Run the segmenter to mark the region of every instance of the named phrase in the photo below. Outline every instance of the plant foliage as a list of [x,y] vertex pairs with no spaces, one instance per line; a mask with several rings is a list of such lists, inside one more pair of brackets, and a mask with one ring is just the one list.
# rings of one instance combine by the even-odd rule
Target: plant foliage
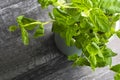
[[[111,68],[112,64],[112,57],[116,55],[113,51],[106,46],[106,44],[109,40],[109,38],[115,34],[119,37],[120,37],[120,30],[116,31],[115,32],[115,28],[116,20],[117,22],[120,18],[120,0],[38,0],[38,4],[39,2],[42,7],[42,8],[46,8],[50,5],[54,6],[53,7],[53,9],[51,13],[49,13],[52,23],[52,30],[53,32],[58,34],[63,38],[65,39],[66,45],[71,46],[71,45],[71,41],[74,40],[74,43],[72,43],[73,44],[78,48],[82,49],[81,57],[77,55],[69,56],[69,60],[70,60],[74,61],[74,65],[84,66],[83,65],[91,66],[92,69],[95,69],[97,67],[103,67],[109,65]],[[44,35],[44,25],[50,22],[43,22],[28,18],[27,18],[23,16],[19,16],[17,19],[18,25],[16,29],[16,26],[11,26],[9,29],[10,31],[14,31],[19,28],[21,29],[21,31],[23,43],[27,45],[29,43],[29,39],[28,37],[29,35],[27,31],[30,30],[35,30],[34,37],[39,37]],[[115,76],[115,80],[118,80],[118,77],[120,80],[120,74],[119,70],[120,66],[118,65],[115,66],[110,69],[116,72],[117,72]]]

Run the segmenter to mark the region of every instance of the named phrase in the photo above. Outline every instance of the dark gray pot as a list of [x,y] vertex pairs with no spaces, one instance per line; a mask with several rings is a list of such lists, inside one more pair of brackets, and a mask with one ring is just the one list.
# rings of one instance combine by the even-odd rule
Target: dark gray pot
[[80,50],[82,49],[79,49],[74,46],[72,46],[68,47],[65,43],[65,41],[57,34],[55,34],[55,41],[56,45],[61,52],[68,56],[73,54],[77,54],[80,55],[82,51]]

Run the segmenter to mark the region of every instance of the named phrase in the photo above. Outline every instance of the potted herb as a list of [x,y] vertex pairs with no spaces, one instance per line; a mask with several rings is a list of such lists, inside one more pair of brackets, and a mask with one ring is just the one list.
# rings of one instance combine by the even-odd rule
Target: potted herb
[[18,25],[16,26],[10,26],[9,30],[12,31],[14,31],[19,28],[21,31],[22,39],[24,44],[27,45],[29,44],[29,37],[28,32],[29,30],[33,30],[35,31],[33,36],[36,38],[44,35],[44,25],[45,25],[52,22],[52,32],[56,33],[54,34],[62,38],[65,42],[67,46],[74,46],[83,51],[78,55],[76,54],[72,56],[69,56],[68,59],[74,61],[74,64],[72,65],[79,66],[85,66],[83,65],[89,66],[94,70],[95,68],[100,67],[109,66],[112,71],[116,72],[114,79],[117,80],[119,80],[120,78],[120,64],[119,64],[112,66],[112,57],[117,55],[109,48],[108,48],[106,44],[109,40],[109,38],[115,34],[119,37],[120,37],[120,30],[115,31],[115,27],[116,21],[118,21],[120,18],[120,1],[118,0],[73,0],[69,1],[65,0],[38,0],[38,3],[40,3],[42,8],[46,8],[50,5],[54,6],[53,7],[53,9],[51,13],[49,13],[49,15],[51,19],[50,21],[43,22],[22,16],[18,16],[17,19]]

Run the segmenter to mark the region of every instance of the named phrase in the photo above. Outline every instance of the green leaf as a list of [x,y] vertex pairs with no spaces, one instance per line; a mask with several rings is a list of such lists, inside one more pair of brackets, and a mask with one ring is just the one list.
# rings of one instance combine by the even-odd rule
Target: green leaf
[[93,70],[96,68],[97,62],[96,56],[89,56],[90,65]]
[[41,23],[41,25],[39,25],[34,34],[35,39],[36,38],[40,37],[44,35],[44,27]]
[[111,67],[112,62],[112,58],[110,57],[100,58],[102,57],[96,56],[97,61],[97,65],[95,66],[99,67],[103,67],[109,65]]
[[24,44],[24,45],[28,45],[29,43],[28,33],[25,29],[25,28],[22,27],[21,30],[22,40]]
[[97,53],[100,57],[104,57],[103,56],[99,47],[95,42],[91,42],[93,43],[88,44],[86,47],[87,50],[91,56],[95,56]]
[[119,29],[116,33],[119,38],[120,38],[120,31]]
[[106,48],[102,50],[102,52],[105,58],[106,57],[112,57],[118,55],[110,49],[108,48]]
[[90,64],[87,59],[83,57],[80,57],[75,60],[77,61],[74,61],[73,66],[90,66]]
[[48,13],[51,19],[55,19],[54,18],[53,14],[49,12],[50,13]]
[[[89,43],[90,45],[90,40],[88,39],[88,35],[87,34],[83,32],[84,33],[82,33],[79,35],[75,37],[76,41],[75,43],[76,47],[80,48],[84,50],[85,49],[85,50],[86,51],[86,48],[83,48],[81,47],[86,47]],[[87,53],[85,52],[85,54]]]
[[38,0],[38,3],[40,3],[42,7],[43,8],[47,7],[49,4],[48,0]]
[[68,60],[73,61],[74,61],[73,66],[82,66],[87,65],[85,66],[90,66],[90,64],[86,58],[82,56],[78,56],[77,54],[73,54],[73,55],[68,56]]
[[[67,13],[60,9],[56,8],[53,9],[53,14],[56,20],[58,18],[62,20],[66,19],[67,15]],[[61,21],[60,20],[60,22],[61,22]]]
[[68,60],[73,61],[75,61],[78,57],[78,55],[77,54],[73,54],[73,55],[68,56]]
[[90,19],[94,25],[96,31],[97,30],[102,32],[106,32],[110,30],[110,24],[108,18],[101,9],[92,9],[90,13],[90,17],[89,15]]
[[78,22],[81,17],[80,14],[81,16],[79,9],[73,8],[69,8],[67,9],[66,10],[67,14],[71,16],[69,17],[72,17],[72,20],[77,22],[77,20]]
[[75,46],[75,39],[73,37],[70,42],[70,46]]
[[[60,34],[61,37],[63,38],[64,35],[64,39],[65,37],[67,28],[66,30],[66,28],[63,24],[59,23],[56,21],[54,23],[53,21],[52,27],[52,31],[56,33]],[[62,37],[61,34],[64,34],[63,35]]]
[[72,38],[72,32],[69,28],[66,33],[66,42],[67,46],[70,46]]
[[116,14],[112,16],[112,21],[115,22],[119,20],[120,18],[120,14]]
[[112,57],[103,58],[105,59],[105,62],[107,66],[108,64],[111,68],[112,62]]
[[93,5],[93,4],[91,0],[72,0],[70,1],[74,4],[73,5],[83,10],[88,9],[94,6]]
[[54,4],[54,3],[58,1],[56,0],[38,0],[38,3],[40,3],[43,9],[44,8],[45,8],[49,6],[50,5]]
[[120,73],[116,73],[114,77],[114,80],[120,80]]
[[17,21],[19,26],[22,26],[23,25],[22,20],[24,17],[25,16],[21,15],[17,17]]
[[13,25],[9,27],[9,31],[13,32],[19,27],[17,26]]
[[93,23],[89,20],[86,18],[81,19],[83,18],[81,17],[80,16],[81,21],[80,19],[81,23],[80,21],[80,27],[85,31],[86,29],[86,31],[93,27]]
[[[62,33],[62,32],[66,33],[67,29],[67,27],[68,27],[66,22],[67,20],[67,15],[64,15],[64,13],[60,12],[61,11],[55,8],[53,9],[53,13],[55,21],[56,22],[53,22],[52,30],[53,32]],[[65,34],[64,35],[65,37]]]
[[113,66],[109,69],[115,72],[120,73],[120,64],[118,64]]
[[96,67],[102,67],[106,66],[106,62],[105,59],[102,58],[98,56],[96,56],[97,63]]
[[100,3],[101,1],[101,5],[100,5],[102,9],[105,9],[103,10],[107,11],[108,14],[119,13],[120,11],[120,4],[119,6],[120,2],[119,0],[101,0]]
[[80,49],[81,49],[81,42],[77,41],[75,41],[75,46]]
[[[21,25],[23,27],[27,30],[32,30],[39,24],[34,24],[35,23],[33,22],[38,22],[38,21],[31,18],[29,18],[22,16],[18,16],[17,19],[17,21],[20,27]],[[24,26],[27,25],[29,26]],[[30,23],[34,23],[32,24]]]

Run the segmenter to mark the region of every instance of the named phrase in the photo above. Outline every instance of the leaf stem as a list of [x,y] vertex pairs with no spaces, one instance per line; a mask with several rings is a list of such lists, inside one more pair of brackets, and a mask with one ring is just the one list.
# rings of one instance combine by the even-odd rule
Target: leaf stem
[[43,22],[39,22],[41,21],[34,22],[27,24],[23,25],[23,27],[26,27],[31,25],[35,25],[36,23],[36,25],[41,24],[45,25],[51,22],[56,21],[54,20],[49,20],[51,21]]
[[32,25],[39,24],[43,24],[40,22],[34,22],[30,23],[22,26],[26,27]]
[[42,23],[44,25],[48,24],[55,21],[56,20],[52,20]]

